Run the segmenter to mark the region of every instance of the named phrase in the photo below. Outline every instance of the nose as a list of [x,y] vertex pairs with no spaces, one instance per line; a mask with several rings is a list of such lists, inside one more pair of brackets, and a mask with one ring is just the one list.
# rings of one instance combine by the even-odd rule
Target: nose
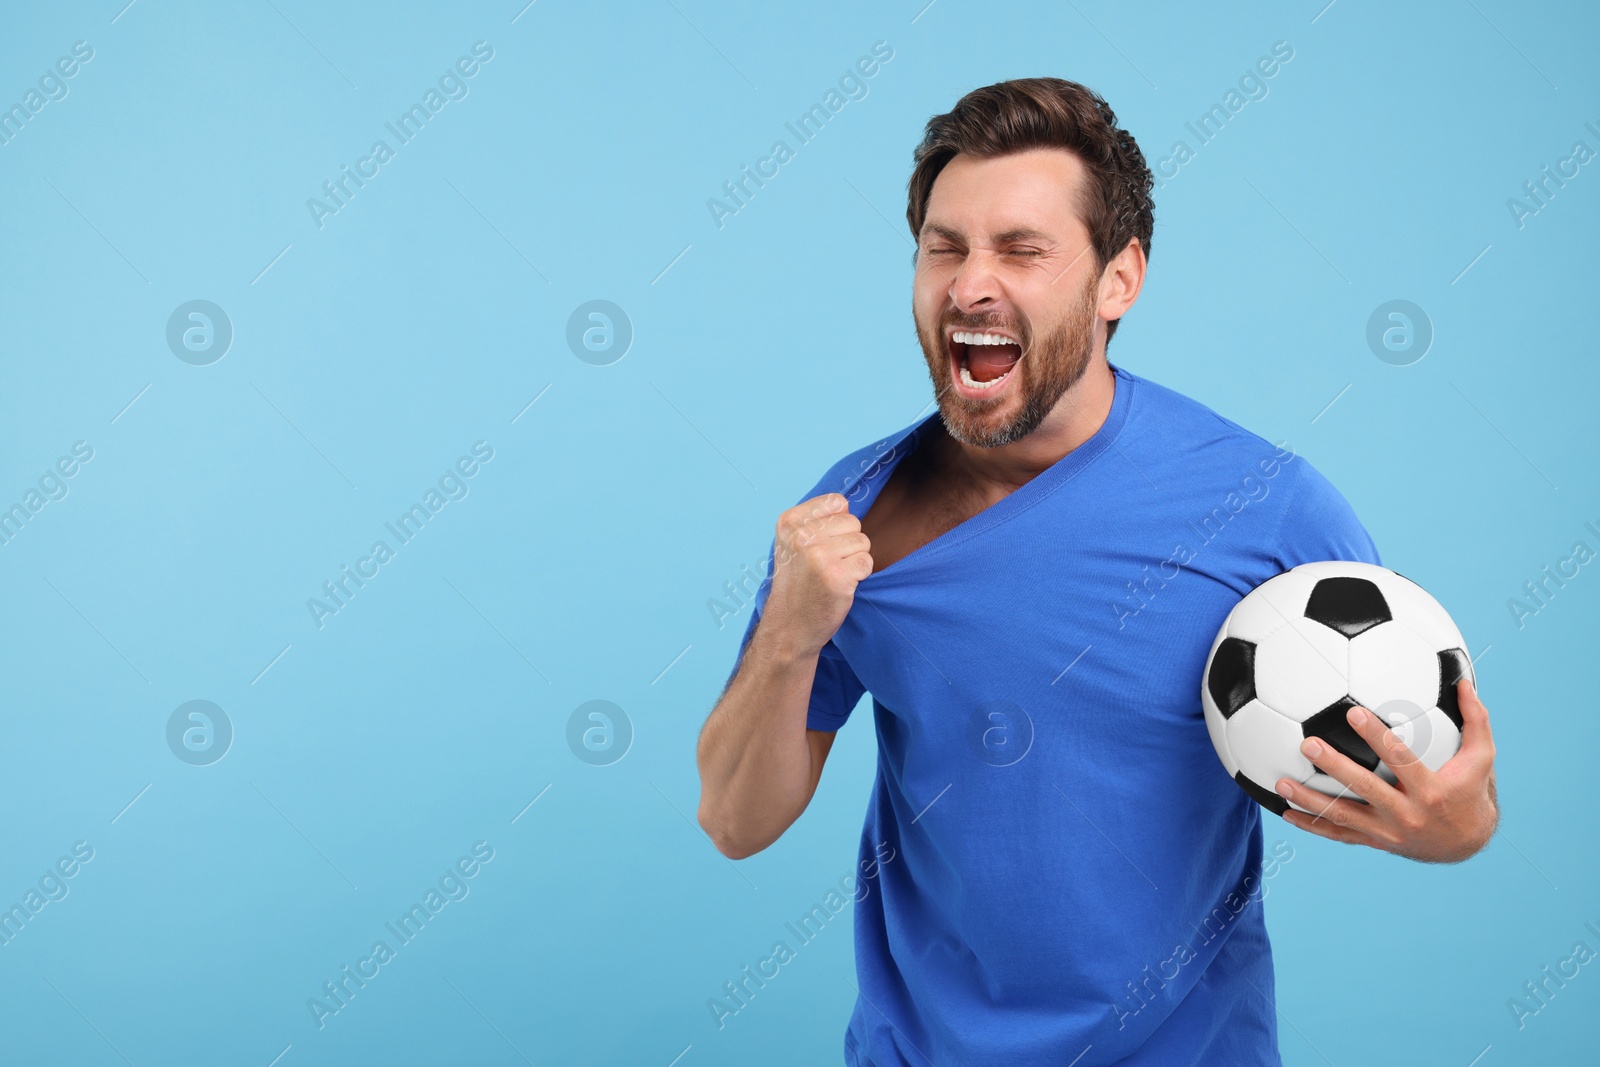
[[952,277],[948,291],[951,300],[958,309],[966,313],[981,311],[999,302],[1000,287],[994,267],[994,256],[986,249],[973,249],[964,258]]

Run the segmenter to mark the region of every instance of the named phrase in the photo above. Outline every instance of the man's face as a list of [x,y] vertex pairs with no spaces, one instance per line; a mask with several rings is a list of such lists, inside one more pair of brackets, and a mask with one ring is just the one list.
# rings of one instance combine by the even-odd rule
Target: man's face
[[1079,217],[1077,193],[1085,176],[1081,161],[1063,149],[1036,149],[991,159],[958,155],[943,168],[932,187],[919,247],[913,297],[914,320],[947,432],[963,444],[993,448],[1016,441],[1037,428],[1062,396],[1084,374],[1096,349],[1100,274],[1087,229]]

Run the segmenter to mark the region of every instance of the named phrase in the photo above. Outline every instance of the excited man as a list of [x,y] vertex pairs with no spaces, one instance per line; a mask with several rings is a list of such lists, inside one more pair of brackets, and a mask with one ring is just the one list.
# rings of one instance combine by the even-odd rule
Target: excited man
[[[738,859],[771,845],[810,803],[835,734],[864,693],[871,692],[880,759],[860,845],[864,860],[884,840],[898,853],[854,915],[859,995],[843,1041],[846,1063],[887,1067],[1277,1065],[1272,963],[1262,911],[1262,810],[1224,772],[1209,742],[1199,698],[1201,670],[1217,628],[1238,599],[1278,572],[1317,559],[1381,562],[1372,541],[1341,494],[1307,463],[1192,400],[1106,361],[1106,346],[1144,281],[1152,228],[1151,177],[1138,146],[1098,95],[1073,82],[1038,77],[978,88],[928,123],[909,185],[907,217],[917,244],[912,313],[940,410],[840,461],[777,524],[771,576],[761,586],[734,673],[699,737],[700,821],[721,852]],[[1331,801],[1286,778],[1278,790],[1317,818],[1261,794],[1292,826],[1435,863],[1462,860],[1484,846],[1496,822],[1488,715],[1465,679],[1457,687],[1465,723],[1461,750],[1436,774],[1420,764],[1376,718],[1352,708],[1352,726],[1399,773],[1394,787],[1334,749],[1308,740],[1305,754],[1355,796]]]

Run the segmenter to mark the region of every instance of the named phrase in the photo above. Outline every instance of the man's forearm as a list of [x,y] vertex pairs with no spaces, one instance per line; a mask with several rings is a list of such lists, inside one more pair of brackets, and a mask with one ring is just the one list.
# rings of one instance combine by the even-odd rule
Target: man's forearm
[[763,619],[757,626],[732,682],[705,723],[696,748],[702,788],[698,819],[719,850],[735,859],[750,855],[770,845],[795,821],[809,802],[815,783],[812,749],[807,737],[807,711],[819,653],[786,640]]

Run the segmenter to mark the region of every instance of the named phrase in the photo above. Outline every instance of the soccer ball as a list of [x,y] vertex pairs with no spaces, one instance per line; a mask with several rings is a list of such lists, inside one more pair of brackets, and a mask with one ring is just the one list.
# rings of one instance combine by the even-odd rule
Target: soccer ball
[[1320,561],[1301,565],[1263,582],[1232,609],[1214,640],[1204,669],[1201,698],[1210,738],[1227,772],[1257,802],[1281,816],[1291,804],[1274,790],[1278,778],[1289,777],[1327,795],[1362,801],[1335,779],[1318,771],[1299,748],[1312,735],[1394,785],[1395,775],[1345,719],[1348,709],[1357,704],[1377,714],[1430,770],[1436,770],[1460,748],[1462,722],[1455,685],[1463,675],[1476,684],[1464,640],[1451,618],[1432,596],[1409,579],[1380,566],[1350,561]]

